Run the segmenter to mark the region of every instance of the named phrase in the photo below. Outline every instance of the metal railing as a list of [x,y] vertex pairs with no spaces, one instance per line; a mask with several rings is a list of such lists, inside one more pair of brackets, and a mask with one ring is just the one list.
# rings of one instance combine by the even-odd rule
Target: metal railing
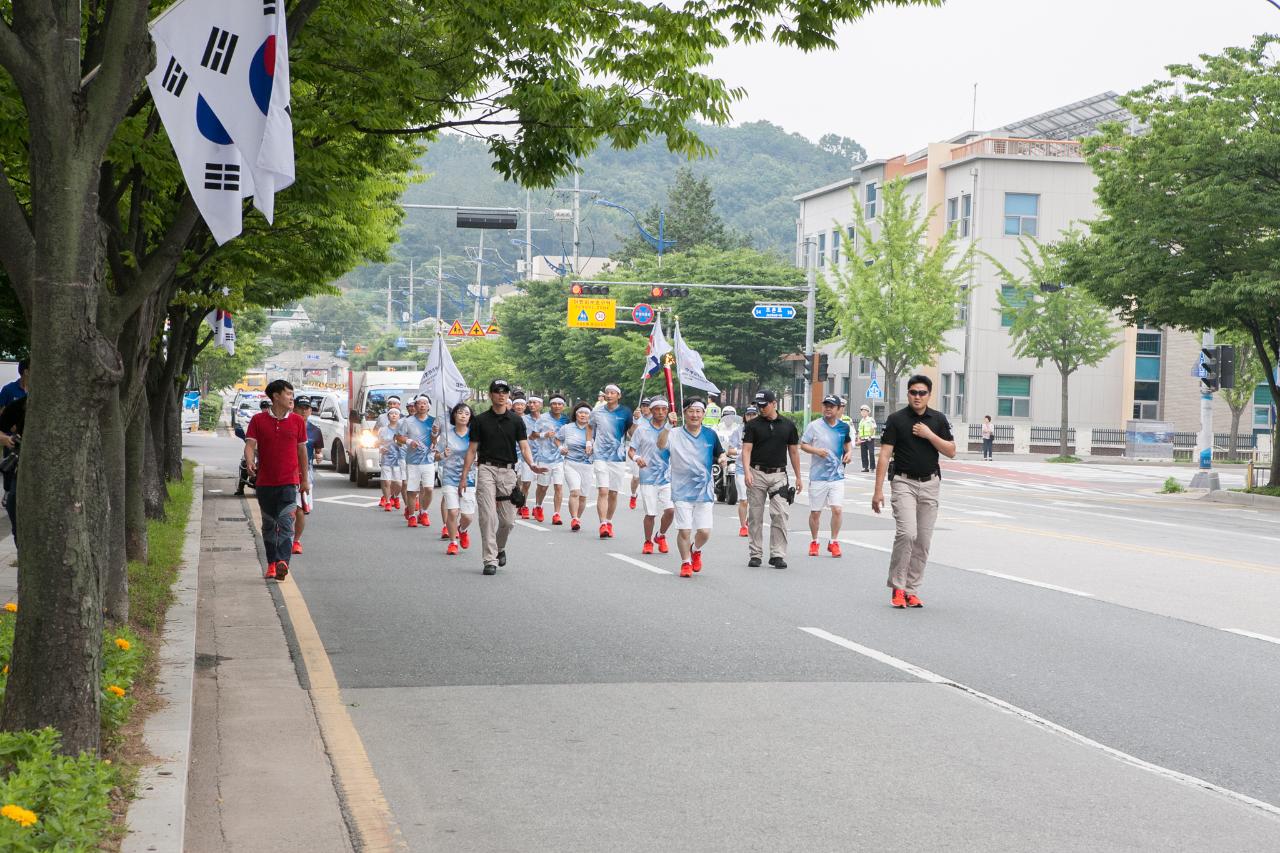
[[[1012,444],[1014,440],[1014,427],[1010,425],[996,424],[994,431],[994,439],[996,444]],[[981,424],[970,424],[968,437],[971,442],[976,441],[981,442]]]
[[952,159],[957,160],[972,156],[987,155],[1079,160],[1083,159],[1081,143],[1073,140],[1051,140],[986,137],[952,150]]

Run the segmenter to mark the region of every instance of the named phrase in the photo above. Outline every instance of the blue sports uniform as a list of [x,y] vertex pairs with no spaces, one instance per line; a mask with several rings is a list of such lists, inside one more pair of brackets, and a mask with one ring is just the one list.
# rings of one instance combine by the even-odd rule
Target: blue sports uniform
[[811,482],[827,482],[845,479],[844,465],[842,458],[851,439],[849,423],[838,420],[834,426],[828,425],[825,420],[820,419],[809,424],[802,438],[803,443],[828,450],[828,456],[813,455],[810,464],[809,478]]
[[407,464],[416,465],[431,464],[434,460],[432,448],[432,433],[435,422],[435,418],[431,416],[421,420],[415,415],[401,418],[397,430],[397,434],[406,438],[411,442],[416,441],[421,446],[415,446],[407,442],[402,447]]
[[592,456],[586,452],[587,428],[579,426],[573,421],[562,426],[557,432],[557,436],[567,449],[567,453],[565,457],[568,461],[580,464],[589,464],[593,461]]
[[712,429],[704,426],[695,437],[684,427],[673,429],[668,439],[667,449],[670,455],[670,466],[669,473],[672,489],[672,499],[676,502],[699,503],[710,503],[714,501],[714,488],[711,469],[714,462],[724,451],[719,438]]
[[558,465],[562,463],[564,459],[560,452],[554,435],[558,435],[560,429],[567,424],[567,417],[562,414],[558,419],[547,412],[539,417],[530,431],[535,431],[548,437],[541,437],[533,441],[532,454],[535,462],[541,466]]
[[[440,463],[440,471],[442,483],[447,487],[456,489],[460,483],[462,469],[469,446],[470,440],[470,434],[458,435],[454,428],[449,428],[445,433],[443,441],[449,452]],[[475,465],[468,473],[467,487],[475,487]]]
[[617,408],[610,411],[607,406],[593,411],[591,421],[593,428],[593,448],[595,461],[621,462],[626,460],[624,441],[628,428],[632,425],[632,409],[620,403]]
[[646,466],[639,468],[640,485],[666,485],[670,483],[670,472],[669,467],[670,453],[669,449],[658,449],[657,441],[663,430],[655,427],[648,420],[637,425],[632,437],[631,446],[637,456],[645,460]]

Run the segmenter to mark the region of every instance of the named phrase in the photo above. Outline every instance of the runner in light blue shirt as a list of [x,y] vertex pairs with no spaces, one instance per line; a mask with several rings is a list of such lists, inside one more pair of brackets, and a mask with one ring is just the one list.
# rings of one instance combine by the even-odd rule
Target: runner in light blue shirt
[[823,418],[809,424],[801,439],[800,449],[812,455],[809,474],[809,525],[812,536],[808,556],[819,556],[818,534],[822,509],[827,506],[830,510],[830,538],[827,548],[832,557],[841,557],[841,551],[838,539],[841,526],[843,505],[845,497],[844,468],[852,459],[852,438],[849,424],[840,418],[845,404],[839,396],[829,395],[822,400]]
[[380,504],[388,513],[400,505],[400,495],[403,484],[403,452],[396,440],[397,429],[400,418],[400,409],[388,409],[388,420],[385,426],[375,428],[375,446],[379,449],[380,483],[383,495]]
[[419,395],[412,401],[410,413],[400,419],[397,429],[397,434],[404,456],[406,498],[404,512],[409,527],[430,526],[429,509],[434,486],[436,453],[434,445],[436,438],[436,419],[429,415],[430,401],[425,395]]
[[677,532],[677,542],[682,560],[680,577],[689,577],[702,569],[702,549],[711,534],[714,493],[712,466],[718,462],[723,464],[724,450],[718,436],[709,428],[704,428],[702,424],[706,409],[705,402],[695,397],[685,401],[684,422],[680,426],[664,430],[657,445],[670,452],[670,475]]
[[466,403],[458,403],[449,414],[450,424],[439,438],[438,444],[441,453],[440,472],[442,487],[442,501],[441,508],[446,536],[451,540],[446,549],[446,555],[458,555],[460,546],[464,550],[470,545],[469,526],[476,514],[475,469],[468,471],[466,487],[460,494],[461,473],[470,443],[469,425],[474,412]]
[[618,385],[610,384],[604,390],[606,405],[593,411],[591,419],[591,438],[594,442],[593,459],[594,478],[598,492],[596,505],[600,526],[599,534],[601,539],[614,537],[612,521],[617,504],[618,494],[631,477],[627,469],[625,440],[635,425],[632,419],[632,410],[621,402],[622,392]]
[[563,525],[561,512],[565,479],[564,458],[560,453],[557,431],[567,423],[567,417],[563,414],[566,404],[564,397],[557,394],[550,397],[549,412],[543,412],[536,418],[533,429],[529,431],[534,461],[548,470],[538,475],[534,511],[534,519],[540,522],[544,520],[542,505],[549,487],[553,487],[553,513],[551,521],[552,525]]
[[[669,553],[666,535],[674,516],[669,470],[670,451],[658,446],[659,439],[669,426],[668,420],[669,404],[664,398],[654,398],[649,402],[650,416],[635,427],[628,452],[639,471],[639,501],[645,514],[643,522],[645,538],[642,554],[653,554],[655,545],[660,553]],[[661,513],[661,526],[658,536],[653,536],[656,518]]]
[[586,402],[580,402],[574,408],[572,421],[559,429],[557,435],[561,454],[565,457],[564,470],[566,483],[570,491],[569,508],[571,519],[571,531],[576,532],[581,529],[581,517],[585,509],[586,495],[594,486],[591,452],[593,448],[590,438],[590,420],[592,409]]

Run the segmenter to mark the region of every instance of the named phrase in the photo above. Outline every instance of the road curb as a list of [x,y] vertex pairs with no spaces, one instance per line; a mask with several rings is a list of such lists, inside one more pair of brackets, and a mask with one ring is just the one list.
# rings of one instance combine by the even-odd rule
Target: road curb
[[197,618],[197,594],[202,525],[204,466],[197,466],[193,473],[193,498],[188,519],[180,569],[174,588],[174,601],[167,611],[161,645],[158,650],[159,668],[155,691],[167,701],[145,721],[143,735],[146,748],[159,760],[140,769],[137,782],[137,797],[130,805],[126,817],[129,832],[121,846],[122,853],[154,853],[158,851],[181,851],[184,847],[187,788],[192,732],[193,696]]
[[1272,511],[1280,511],[1280,498],[1267,495],[1220,490],[1214,490],[1205,494],[1199,499],[1212,502],[1255,507]]

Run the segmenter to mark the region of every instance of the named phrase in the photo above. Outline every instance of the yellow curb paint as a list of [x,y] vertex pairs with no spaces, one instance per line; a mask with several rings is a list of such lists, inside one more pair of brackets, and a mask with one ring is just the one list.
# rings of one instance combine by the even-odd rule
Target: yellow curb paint
[[[334,671],[297,584],[287,580],[278,584],[288,612],[310,684],[309,692],[322,737],[334,771],[337,792],[348,817],[348,823],[355,836],[355,848],[362,853],[400,853],[409,849],[400,833],[360,737],[344,705]],[[257,502],[246,498],[255,524],[255,533],[260,539],[261,517]]]

